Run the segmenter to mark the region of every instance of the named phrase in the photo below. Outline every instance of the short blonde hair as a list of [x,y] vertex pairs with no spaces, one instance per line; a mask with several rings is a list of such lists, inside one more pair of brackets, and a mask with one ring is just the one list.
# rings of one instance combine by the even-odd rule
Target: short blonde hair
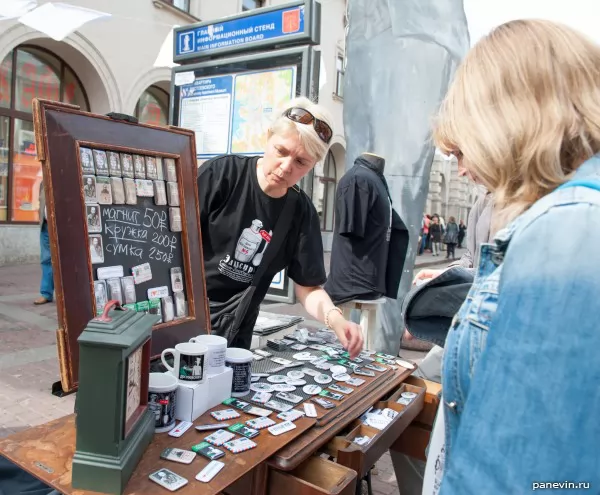
[[446,153],[463,154],[464,165],[495,196],[494,230],[503,227],[539,199],[567,180],[583,161],[600,150],[600,47],[573,29],[557,23],[541,20],[517,20],[501,25],[474,46],[460,66],[440,110],[434,132],[435,143]]
[[329,148],[329,144],[324,142],[317,134],[312,124],[302,124],[294,122],[283,115],[287,110],[295,107],[304,109],[311,113],[314,117],[328,124],[333,131],[332,119],[330,113],[323,107],[310,101],[307,97],[299,97],[289,101],[277,114],[277,116],[269,128],[269,137],[273,134],[284,135],[290,132],[296,132],[308,154],[317,162],[321,161],[325,156]]

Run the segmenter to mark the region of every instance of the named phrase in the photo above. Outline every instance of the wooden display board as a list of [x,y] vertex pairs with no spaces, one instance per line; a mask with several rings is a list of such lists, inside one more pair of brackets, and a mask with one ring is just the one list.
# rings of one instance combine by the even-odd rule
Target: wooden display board
[[90,320],[100,312],[106,299],[119,297],[137,311],[161,312],[164,320],[153,327],[152,355],[156,356],[164,349],[211,330],[205,285],[198,201],[195,137],[192,131],[172,127],[168,128],[138,124],[80,111],[76,106],[36,99],[34,103],[34,121],[38,159],[42,162],[59,326],[57,338],[63,392],[75,391],[78,383],[79,356],[78,337]]

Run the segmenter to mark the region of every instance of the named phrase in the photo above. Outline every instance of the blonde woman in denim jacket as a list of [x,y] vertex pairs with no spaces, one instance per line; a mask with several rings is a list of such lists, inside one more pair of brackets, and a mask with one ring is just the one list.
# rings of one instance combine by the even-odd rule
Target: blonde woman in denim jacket
[[493,230],[498,232],[492,244],[482,245],[473,288],[452,324],[446,341],[442,375],[445,428],[445,460],[440,495],[519,494],[546,487],[563,488],[562,493],[576,493],[571,489],[591,487],[594,494],[600,490],[600,331],[600,228],[590,228],[600,217],[600,85],[600,47],[568,27],[547,21],[521,20],[501,25],[475,46],[463,62],[441,108],[434,134],[435,142],[445,153],[452,153],[494,196]]

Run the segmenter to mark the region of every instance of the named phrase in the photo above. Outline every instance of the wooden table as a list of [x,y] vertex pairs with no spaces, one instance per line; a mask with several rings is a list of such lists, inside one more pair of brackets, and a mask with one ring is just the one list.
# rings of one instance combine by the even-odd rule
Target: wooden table
[[[343,402],[331,413],[327,414],[328,421],[320,427],[315,419],[303,418],[295,422],[297,429],[275,438],[265,431],[257,438],[259,447],[236,456],[228,453],[226,469],[208,484],[197,482],[194,476],[210,461],[200,457],[189,466],[160,460],[159,454],[166,447],[189,448],[206,436],[191,429],[178,439],[164,434],[157,434],[142,458],[126,488],[126,495],[165,495],[165,489],[147,480],[150,473],[163,467],[170,468],[188,479],[190,483],[176,492],[182,495],[190,494],[215,495],[220,493],[264,495],[269,492],[268,485],[269,469],[292,471],[300,466],[373,405],[399,387],[413,371],[399,368],[385,373],[361,394],[356,393],[352,400]],[[70,415],[16,434],[0,441],[0,453],[33,475],[62,493],[69,495],[92,495],[96,492],[73,489],[71,485],[71,462],[75,449],[75,416]],[[369,446],[368,463],[376,456],[380,456],[399,436],[421,409],[422,405],[409,410],[389,431],[383,431],[377,441]],[[214,422],[207,413],[194,422],[200,424]],[[253,418],[241,412],[242,416],[234,421],[242,422]]]

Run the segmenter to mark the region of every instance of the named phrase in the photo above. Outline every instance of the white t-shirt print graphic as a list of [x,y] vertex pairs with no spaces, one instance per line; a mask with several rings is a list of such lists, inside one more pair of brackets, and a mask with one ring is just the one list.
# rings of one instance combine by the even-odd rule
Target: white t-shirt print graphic
[[219,272],[223,275],[233,280],[245,283],[251,283],[254,273],[261,262],[265,251],[271,240],[272,231],[267,234],[263,229],[263,222],[258,219],[254,219],[250,227],[244,229],[238,239],[233,256],[233,258],[228,254],[219,263]]

